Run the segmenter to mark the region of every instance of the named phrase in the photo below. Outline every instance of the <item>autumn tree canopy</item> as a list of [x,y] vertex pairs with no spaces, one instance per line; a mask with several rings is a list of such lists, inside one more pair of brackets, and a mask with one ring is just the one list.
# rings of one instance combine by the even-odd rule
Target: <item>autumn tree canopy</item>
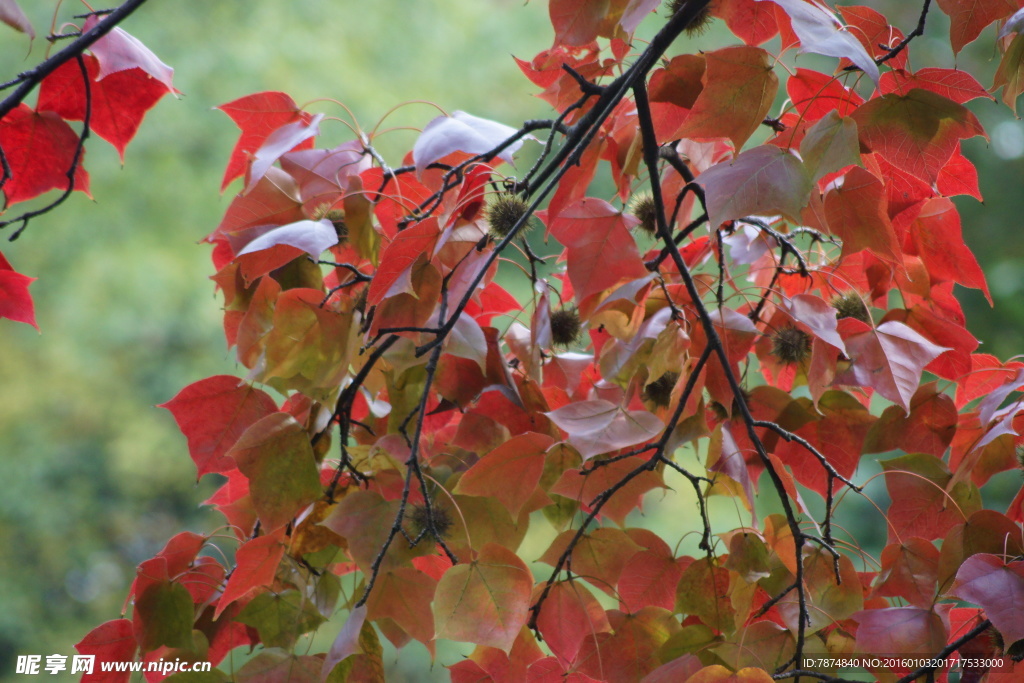
[[[170,675],[174,681],[384,681],[381,644],[465,642],[468,658],[444,662],[453,681],[844,681],[860,670],[884,681],[939,680],[1014,681],[1024,674],[1024,492],[997,510],[984,492],[992,476],[1022,465],[1024,363],[978,352],[953,285],[989,292],[985,274],[965,242],[955,196],[983,196],[960,141],[987,134],[967,103],[996,94],[1012,109],[1024,87],[1024,10],[1005,0],[923,0],[917,25],[897,27],[874,8],[784,0],[549,0],[553,46],[515,64],[552,110],[548,119],[500,122],[448,109],[426,121],[405,158],[387,158],[340,103],[297,104],[286,92],[257,92],[219,107],[241,129],[219,188],[237,194],[206,240],[239,376],[218,375],[192,382],[163,405],[179,426],[197,474],[222,483],[210,500],[227,527],[178,534],[139,568],[122,613],[95,627],[76,647],[98,661],[209,661],[214,672]],[[113,10],[86,13],[62,29],[65,47],[8,83],[0,111],[3,225],[12,240],[75,191],[89,192],[85,149],[100,137],[123,153],[148,110],[174,89],[171,68],[117,24],[144,2],[129,0]],[[947,38],[955,55],[974,40],[994,41],[999,67],[986,75],[912,61],[915,38]],[[35,325],[30,282],[0,254],[0,317]],[[845,529],[852,499],[875,507],[886,543],[874,556]],[[667,534],[635,511],[656,508],[667,489],[692,491],[694,509]],[[864,460],[880,460],[887,497],[868,496]],[[0,0],[0,20],[32,32],[13,0]],[[723,22],[735,39],[721,46],[701,36],[707,22]],[[948,37],[937,35],[927,18],[938,10],[952,18]],[[732,499],[736,513],[716,520],[709,498]],[[548,538],[540,558],[521,550],[527,536]],[[309,634],[333,630],[330,649],[311,650]],[[86,681],[128,681],[98,667]],[[693,555],[679,549],[686,536],[699,538]],[[19,214],[20,202],[53,199]]]

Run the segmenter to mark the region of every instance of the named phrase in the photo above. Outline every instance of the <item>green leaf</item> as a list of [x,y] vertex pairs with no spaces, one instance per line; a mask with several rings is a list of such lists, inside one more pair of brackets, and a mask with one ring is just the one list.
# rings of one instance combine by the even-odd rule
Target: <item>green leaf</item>
[[278,412],[261,419],[245,431],[228,454],[236,460],[239,469],[249,480],[251,498],[264,530],[270,532],[283,526],[292,520],[296,514],[319,498],[322,493],[318,469],[308,437],[302,425],[289,414]]
[[161,646],[176,648],[187,648],[193,645],[192,633],[195,616],[192,599],[188,591],[183,585],[166,580],[155,583],[146,588],[135,600],[133,623],[135,636],[143,653],[151,651]]
[[813,125],[807,132],[800,144],[800,151],[805,167],[815,183],[826,175],[850,165],[860,166],[861,162],[859,142],[856,123],[851,117],[841,117],[834,109]]
[[[282,593],[265,592],[257,596],[244,607],[235,620],[257,629],[263,644],[268,647],[291,648],[299,636],[318,627],[325,619],[318,611],[315,604],[296,590],[289,590]],[[319,674],[319,662],[316,669]]]

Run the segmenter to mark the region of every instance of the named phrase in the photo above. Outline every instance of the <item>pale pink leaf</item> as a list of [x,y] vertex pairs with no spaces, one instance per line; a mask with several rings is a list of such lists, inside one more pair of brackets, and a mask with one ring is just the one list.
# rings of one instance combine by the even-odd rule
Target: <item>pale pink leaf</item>
[[362,653],[363,650],[359,643],[359,639],[367,614],[367,608],[365,604],[352,609],[347,620],[335,639],[329,652],[325,657],[321,674],[322,680],[326,680],[337,664],[352,655]]
[[780,310],[792,319],[800,328],[845,353],[845,345],[837,330],[838,323],[835,309],[819,297],[811,294],[799,294],[789,298],[784,298],[779,305]]
[[623,12],[619,22],[625,31],[629,33],[633,33],[642,20],[649,14],[658,8],[661,3],[660,0],[630,0]]
[[744,151],[734,159],[718,163],[700,175],[695,181],[705,189],[710,227],[715,228],[726,221],[752,215],[761,215],[781,213],[797,221],[809,200],[812,183],[810,175],[799,158],[790,152],[774,146],[764,145]]
[[792,27],[801,44],[801,52],[810,52],[830,57],[847,58],[868,75],[877,84],[879,80],[879,70],[874,61],[857,38],[843,27],[841,23],[828,11],[821,6],[800,0],[758,0],[759,2],[772,1],[784,10],[791,20]]
[[[470,154],[481,154],[493,149],[517,132],[515,128],[489,120],[473,116],[461,111],[456,111],[450,116],[440,116],[429,122],[413,146],[413,157],[418,173],[422,173],[428,165],[454,152],[462,152]],[[505,147],[497,156],[512,164],[512,155],[523,145],[523,140],[519,139]]]
[[30,22],[15,0],[0,0],[0,21],[19,31],[27,34],[30,38],[34,39],[36,34]]
[[874,388],[882,396],[899,405],[909,414],[911,399],[918,388],[924,367],[934,359],[949,349],[934,344],[906,325],[896,321],[888,321],[877,327],[845,337],[846,351],[852,362],[848,369],[836,377],[836,383]]
[[[122,29],[117,27],[95,42],[89,49],[98,61],[100,68],[96,79],[100,80],[113,73],[133,68],[139,68],[166,86],[171,93],[176,92],[172,82],[174,70],[163,62],[140,41]],[[83,33],[94,27],[100,20],[96,15],[92,15],[85,22],[82,28]]]
[[623,407],[602,399],[597,399],[568,404],[546,414],[557,426],[569,434],[567,441],[585,459],[638,444],[657,436],[664,426],[661,420],[651,413],[643,410],[627,411]]
[[315,259],[330,247],[338,243],[337,231],[331,221],[324,219],[318,221],[304,220],[277,227],[259,236],[252,240],[237,252],[237,256],[264,250],[282,244],[292,246],[304,251]]
[[277,160],[303,142],[319,134],[318,124],[323,118],[323,114],[317,114],[308,124],[300,120],[282,126],[269,135],[254,155],[249,171],[247,184],[242,194],[246,194],[252,190]]
[[950,595],[977,605],[984,609],[988,618],[1000,633],[1006,643],[1013,643],[1024,638],[1024,611],[1020,610],[1024,602],[1024,561],[1005,563],[1001,557],[992,554],[978,553],[965,560],[958,570]]

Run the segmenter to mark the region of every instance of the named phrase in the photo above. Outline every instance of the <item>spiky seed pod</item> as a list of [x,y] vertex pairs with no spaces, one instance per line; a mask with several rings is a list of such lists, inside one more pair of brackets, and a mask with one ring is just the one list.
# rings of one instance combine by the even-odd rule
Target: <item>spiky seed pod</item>
[[[500,240],[505,238],[528,211],[529,205],[526,201],[517,195],[511,193],[498,195],[487,208],[486,213],[490,233],[495,240]],[[528,221],[520,233],[531,226]]]
[[653,238],[657,235],[657,208],[653,197],[650,193],[645,192],[634,195],[629,204],[628,211],[640,221],[636,228]]
[[582,328],[582,322],[577,311],[571,308],[564,308],[551,313],[550,320],[553,344],[559,346],[568,346],[576,342],[580,335]]
[[811,337],[805,332],[793,326],[786,326],[776,332],[772,337],[772,346],[771,353],[784,363],[788,364],[799,363],[808,358],[811,350]]
[[870,316],[867,308],[863,301],[855,291],[850,291],[832,298],[831,305],[837,310],[837,319],[848,318],[853,318],[870,324]]
[[318,221],[324,219],[331,221],[335,228],[339,239],[339,243],[347,242],[348,234],[348,230],[345,221],[345,213],[343,209],[331,208],[330,203],[324,203],[317,206],[311,214],[311,220]]
[[433,519],[433,530],[440,538],[446,538],[454,526],[454,519],[446,508],[434,504],[430,506],[432,515],[427,513],[427,506],[413,506],[409,515],[410,529],[417,535],[430,530],[431,522],[431,515]]
[[1019,467],[1024,474],[1024,444],[1016,445],[1015,452],[1015,457]]
[[679,378],[679,373],[673,372],[666,372],[657,379],[646,386],[642,393],[642,398],[660,407],[665,407],[670,404],[672,392]]
[[[686,34],[690,37],[700,35],[705,31],[712,20],[711,11],[714,0],[710,0],[701,7],[685,29]],[[674,16],[688,7],[696,5],[704,2],[704,0],[670,0],[668,7],[670,16]]]

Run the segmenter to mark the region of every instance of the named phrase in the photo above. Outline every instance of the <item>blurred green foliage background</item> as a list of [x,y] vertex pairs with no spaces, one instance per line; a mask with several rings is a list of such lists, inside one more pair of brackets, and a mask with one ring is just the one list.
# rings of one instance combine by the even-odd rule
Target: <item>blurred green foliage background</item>
[[[215,106],[255,91],[284,90],[300,103],[324,97],[344,102],[367,129],[396,104],[421,99],[513,125],[549,113],[509,55],[529,59],[551,42],[545,2],[505,0],[332,0],[220,2],[151,0],[123,25],[174,69],[180,99],[165,98],[148,116],[121,166],[113,149],[94,137],[85,157],[95,202],[78,193],[56,212],[35,220],[17,242],[0,247],[17,270],[40,279],[32,286],[42,335],[25,325],[0,321],[0,680],[13,679],[15,654],[72,654],[74,645],[93,625],[118,616],[136,564],[152,556],[171,535],[186,528],[207,533],[222,521],[197,506],[215,488],[209,479],[196,485],[184,441],[167,412],[154,407],[193,381],[217,373],[243,374],[224,345],[207,246],[196,244],[216,226],[237,184],[220,197],[219,182],[238,130]],[[993,139],[968,141],[965,151],[979,166],[986,205],[960,200],[966,239],[986,269],[997,307],[992,312],[976,292],[963,292],[970,327],[984,342],[983,350],[1005,357],[1020,351],[1024,316],[1024,241],[1018,239],[1024,172],[1024,127],[1003,106],[978,100],[972,105]],[[0,81],[32,66],[43,58],[49,44],[5,30],[0,35]],[[954,66],[946,36],[948,21],[933,8],[926,36],[913,44],[912,65]],[[957,60],[989,85],[998,59],[991,28]],[[433,107],[413,103],[387,119],[387,126],[422,126],[438,113]],[[907,30],[917,22],[918,3],[868,2]],[[41,35],[49,28],[57,1],[23,0],[21,4]],[[380,146],[393,164],[413,144],[415,132],[400,131],[382,138]],[[350,138],[344,124],[327,121],[321,128],[331,145]],[[718,24],[695,45],[707,49],[722,44],[724,30]],[[344,109],[328,101],[309,104],[309,109],[344,118]],[[411,680],[425,680],[423,651],[415,664],[402,665]],[[59,10],[57,26],[83,9],[66,1]],[[688,514],[678,498],[672,514]]]

